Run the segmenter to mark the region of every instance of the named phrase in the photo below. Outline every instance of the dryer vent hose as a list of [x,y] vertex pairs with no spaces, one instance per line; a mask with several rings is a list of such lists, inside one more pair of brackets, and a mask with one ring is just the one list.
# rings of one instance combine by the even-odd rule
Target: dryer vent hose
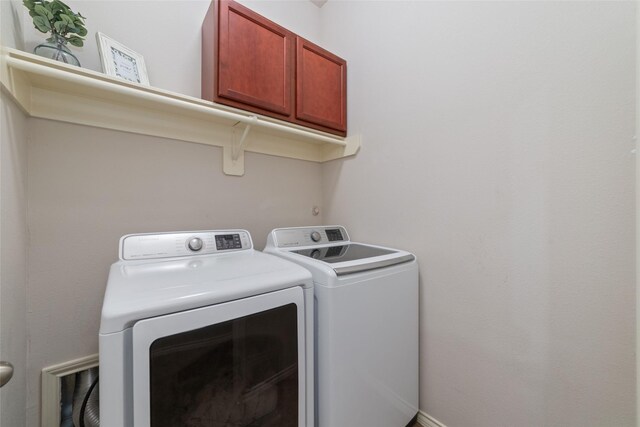
[[99,389],[98,385],[99,379],[97,376],[89,389],[82,404],[80,415],[80,427],[99,427]]
[[74,391],[73,408],[73,419],[75,427],[99,427],[99,389],[98,384],[99,380],[97,367],[92,369],[78,373],[76,379],[76,386]]

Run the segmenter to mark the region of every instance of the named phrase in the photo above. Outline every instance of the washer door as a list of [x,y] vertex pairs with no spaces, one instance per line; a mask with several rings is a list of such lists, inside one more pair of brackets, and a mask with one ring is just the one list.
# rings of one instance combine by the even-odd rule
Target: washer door
[[287,427],[303,426],[305,418],[305,333],[303,292],[300,286],[279,291],[207,307],[144,320],[133,326],[133,358],[134,426],[139,427],[192,427],[209,426],[214,427],[268,425]]

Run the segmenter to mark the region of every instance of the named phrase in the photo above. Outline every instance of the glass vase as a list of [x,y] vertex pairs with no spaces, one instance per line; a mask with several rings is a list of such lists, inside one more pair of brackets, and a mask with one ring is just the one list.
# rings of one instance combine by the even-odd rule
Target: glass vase
[[37,55],[76,66],[80,66],[80,63],[76,56],[72,53],[66,45],[68,41],[63,37],[55,34],[45,42],[35,47],[34,52]]

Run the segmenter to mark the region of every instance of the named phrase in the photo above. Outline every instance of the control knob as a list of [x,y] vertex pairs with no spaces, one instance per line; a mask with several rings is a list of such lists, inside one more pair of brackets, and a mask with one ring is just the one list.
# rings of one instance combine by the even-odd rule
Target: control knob
[[194,237],[189,240],[187,245],[189,249],[195,252],[196,252],[200,251],[203,247],[203,240],[197,237]]
[[313,242],[319,242],[321,239],[321,234],[317,231],[313,231],[310,236]]

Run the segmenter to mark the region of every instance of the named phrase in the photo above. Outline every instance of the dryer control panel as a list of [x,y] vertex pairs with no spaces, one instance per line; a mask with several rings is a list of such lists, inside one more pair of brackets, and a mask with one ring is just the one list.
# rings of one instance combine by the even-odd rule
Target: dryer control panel
[[166,258],[231,252],[252,249],[253,245],[249,232],[245,230],[213,230],[205,231],[133,234],[124,236],[120,239],[120,260],[136,260]]
[[345,228],[341,226],[318,226],[314,227],[304,227],[281,229],[273,230],[271,237],[273,238],[276,247],[300,247],[307,246],[324,245],[336,243],[344,243],[349,241],[349,237]]

